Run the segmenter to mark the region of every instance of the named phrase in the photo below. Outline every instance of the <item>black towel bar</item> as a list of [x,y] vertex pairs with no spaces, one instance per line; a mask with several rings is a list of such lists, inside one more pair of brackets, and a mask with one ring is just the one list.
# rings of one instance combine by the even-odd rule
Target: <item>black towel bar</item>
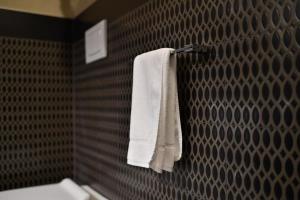
[[176,49],[174,53],[206,53],[208,52],[210,48],[208,46],[204,45],[192,44],[188,44],[190,45],[186,45],[182,48]]

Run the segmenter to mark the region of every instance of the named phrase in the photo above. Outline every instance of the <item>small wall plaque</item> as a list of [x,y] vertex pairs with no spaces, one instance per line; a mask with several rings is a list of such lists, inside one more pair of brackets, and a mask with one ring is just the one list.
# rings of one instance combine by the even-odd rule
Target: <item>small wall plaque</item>
[[103,20],[85,32],[85,53],[86,63],[90,63],[97,60],[107,57],[107,20]]

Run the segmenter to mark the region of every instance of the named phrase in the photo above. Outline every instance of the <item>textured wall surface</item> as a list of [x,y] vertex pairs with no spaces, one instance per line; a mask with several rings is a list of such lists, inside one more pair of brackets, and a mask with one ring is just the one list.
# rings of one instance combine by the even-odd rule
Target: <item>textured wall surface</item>
[[[99,191],[112,199],[264,199],[300,199],[300,54],[300,2],[295,0],[277,1],[239,0],[210,1],[186,0],[153,0],[148,3],[113,22],[109,26],[109,58],[89,65],[84,64],[84,57],[83,41],[77,42],[74,46],[75,154],[75,178],[81,182],[90,184]],[[173,173],[156,174],[150,170],[126,165],[126,159],[128,144],[133,58],[140,53],[162,47],[173,47],[177,48],[190,43],[195,43],[211,45],[213,49],[210,58],[194,55],[178,55],[178,70],[181,116],[183,126],[184,150],[182,160],[176,164]]]
[[0,191],[8,189],[51,183],[60,181],[65,177],[72,177],[72,168],[73,164],[72,159],[73,146],[72,129],[72,78],[71,55],[71,45],[63,42],[56,42],[44,40],[26,39],[7,37],[0,37],[0,146]]

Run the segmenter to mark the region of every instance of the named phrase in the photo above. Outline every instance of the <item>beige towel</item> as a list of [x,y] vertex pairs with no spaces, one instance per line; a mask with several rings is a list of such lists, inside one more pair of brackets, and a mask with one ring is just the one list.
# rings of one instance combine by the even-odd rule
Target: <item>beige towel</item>
[[155,152],[152,159],[150,163],[150,168],[159,173],[163,170],[167,171],[172,172],[175,160],[176,161],[181,158],[182,144],[182,138],[180,118],[178,99],[177,88],[177,77],[176,73],[177,71],[176,54],[170,56],[169,64],[163,66],[162,91],[160,110],[159,123]]
[[136,57],[134,64],[132,102],[130,128],[130,139],[127,160],[128,164],[152,169],[158,172],[163,172],[161,170],[172,171],[174,162],[180,159],[182,150],[182,141],[180,121],[178,101],[177,88],[176,63],[176,56],[173,49],[165,48],[145,53]]

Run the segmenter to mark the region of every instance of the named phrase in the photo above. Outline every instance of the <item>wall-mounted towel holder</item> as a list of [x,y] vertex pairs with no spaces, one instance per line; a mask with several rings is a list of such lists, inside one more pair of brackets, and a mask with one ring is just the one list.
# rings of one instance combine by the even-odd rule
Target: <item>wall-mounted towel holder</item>
[[[171,54],[185,53],[189,53],[202,54],[206,55],[211,52],[211,47],[207,45],[191,44],[187,44],[189,45],[184,45],[184,47],[180,48],[174,50]],[[134,59],[130,59],[132,63],[133,61],[134,63]]]
[[176,53],[207,53],[209,50],[210,49],[209,46],[204,45],[192,44],[188,44],[190,45],[186,45],[182,48],[177,49],[173,52]]

